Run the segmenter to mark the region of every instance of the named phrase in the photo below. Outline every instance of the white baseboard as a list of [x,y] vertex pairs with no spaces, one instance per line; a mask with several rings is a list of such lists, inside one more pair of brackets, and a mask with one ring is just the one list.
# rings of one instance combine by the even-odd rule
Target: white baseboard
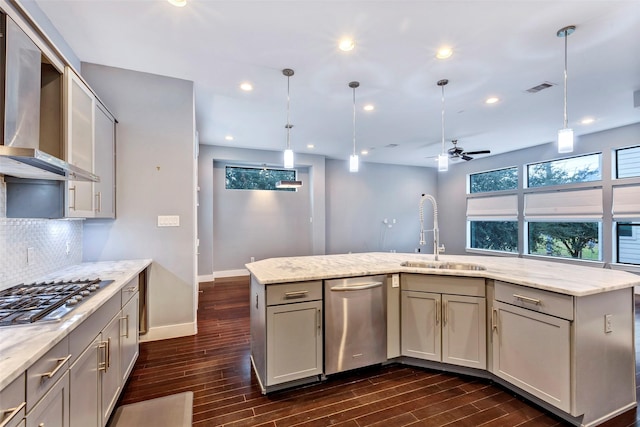
[[234,270],[227,270],[214,272],[213,274],[208,275],[204,275],[198,276],[198,282],[208,282],[215,281],[216,278],[231,277],[243,276],[247,276],[251,273],[246,269],[238,269]]
[[147,333],[140,336],[140,342],[147,342],[193,335],[197,334],[197,324],[194,322],[156,327],[150,327]]

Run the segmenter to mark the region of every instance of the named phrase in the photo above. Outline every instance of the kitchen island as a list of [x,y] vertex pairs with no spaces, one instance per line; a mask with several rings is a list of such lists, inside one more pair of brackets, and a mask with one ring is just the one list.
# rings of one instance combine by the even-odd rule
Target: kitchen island
[[104,426],[138,355],[139,276],[153,261],[145,259],[107,262],[84,263],[71,266],[39,278],[38,282],[84,280],[89,278],[114,281],[93,294],[58,321],[45,321],[0,327],[0,422],[8,422],[8,426],[19,425],[23,418],[27,420],[27,425],[61,425]]
[[[437,263],[428,255],[388,253],[364,253],[303,257],[274,258],[247,264],[251,277],[251,331],[252,363],[264,392],[324,379],[323,341],[327,319],[323,303],[322,283],[330,279],[384,275],[386,281],[387,363],[403,363],[488,378],[500,383],[576,425],[597,425],[636,406],[635,382],[634,311],[633,286],[640,284],[640,276],[620,271],[539,260],[504,257],[467,256],[441,256]],[[293,330],[286,325],[296,324]]]

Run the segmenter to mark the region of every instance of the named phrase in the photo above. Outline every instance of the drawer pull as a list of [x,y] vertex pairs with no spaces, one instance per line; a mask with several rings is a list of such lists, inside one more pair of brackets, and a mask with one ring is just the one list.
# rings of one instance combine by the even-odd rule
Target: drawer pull
[[284,294],[286,299],[304,298],[308,295],[308,291],[306,290],[301,290],[299,291],[293,291],[287,292]]
[[443,301],[442,314],[443,321],[443,325],[446,325],[448,320],[448,310],[447,301]]
[[103,353],[103,361],[98,363],[98,371],[102,371],[106,372],[107,370],[108,348],[107,350],[108,342],[102,340],[98,346],[98,349],[104,350]]
[[58,358],[56,367],[51,371],[47,373],[41,374],[41,380],[43,381],[51,378],[56,375],[65,364],[71,357],[72,356],[70,353],[69,355],[63,358]]
[[492,330],[498,332],[498,326],[496,316],[497,318],[497,311],[494,307],[494,309],[492,309],[491,318],[491,324]]
[[136,291],[137,291],[137,287],[133,286],[131,287],[129,287],[125,289],[128,292],[132,293]]
[[128,313],[125,317],[121,317],[120,319],[121,321],[124,320],[125,322],[125,333],[120,335],[120,336],[128,339],[129,337],[129,316]]
[[10,423],[26,405],[26,402],[22,402],[21,404],[14,408],[12,408],[2,411],[2,413],[3,417],[7,416],[1,420],[0,421],[0,427],[4,427],[8,425],[9,421]]
[[541,300],[528,297],[517,294],[513,294],[513,297],[523,302],[527,302],[532,303],[536,305],[542,305],[542,304]]

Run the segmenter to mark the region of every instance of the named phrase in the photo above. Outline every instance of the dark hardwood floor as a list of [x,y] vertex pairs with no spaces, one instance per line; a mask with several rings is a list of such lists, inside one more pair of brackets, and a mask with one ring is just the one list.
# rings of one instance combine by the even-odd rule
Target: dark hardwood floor
[[[331,426],[350,427],[373,426],[446,426],[564,426],[568,424],[492,382],[429,370],[398,365],[371,368],[335,376],[323,383],[262,396],[249,361],[249,282],[247,278],[218,279],[214,284],[203,284],[199,302],[198,335],[141,344],[140,355],[120,401],[121,405],[189,390],[194,391],[193,425],[198,427],[219,426],[268,426],[273,427],[296,426]],[[635,409],[603,424],[607,427],[640,426]],[[636,325],[640,325],[640,316],[636,314]],[[640,308],[640,299],[635,304]]]

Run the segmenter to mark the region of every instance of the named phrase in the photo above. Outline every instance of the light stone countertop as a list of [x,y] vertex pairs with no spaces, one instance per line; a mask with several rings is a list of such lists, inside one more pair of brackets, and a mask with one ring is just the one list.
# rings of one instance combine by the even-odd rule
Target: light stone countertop
[[616,270],[557,262],[512,257],[453,255],[440,255],[439,262],[460,262],[477,264],[487,267],[485,271],[432,269],[400,266],[402,262],[411,261],[434,262],[434,256],[430,254],[384,253],[355,253],[351,254],[272,258],[249,263],[245,266],[259,282],[266,285],[278,283],[396,273],[413,273],[488,278],[569,295],[579,297],[640,285],[640,276],[632,273]]
[[130,260],[84,263],[73,265],[42,277],[35,281],[87,279],[115,280],[106,286],[69,313],[59,321],[47,322],[38,322],[31,324],[0,327],[0,390],[8,385],[51,348],[65,337],[107,301],[121,290],[124,286],[152,263],[150,259]]

